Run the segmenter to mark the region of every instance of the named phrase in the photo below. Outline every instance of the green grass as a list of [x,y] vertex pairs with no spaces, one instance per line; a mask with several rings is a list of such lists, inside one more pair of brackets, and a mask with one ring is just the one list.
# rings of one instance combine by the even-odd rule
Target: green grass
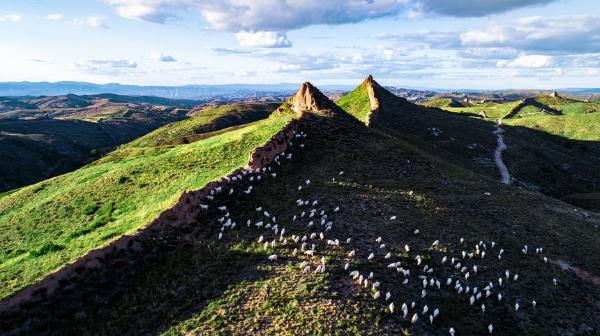
[[0,298],[5,298],[92,249],[100,247],[125,234],[134,232],[143,227],[176,202],[184,191],[197,189],[237,168],[245,165],[252,150],[265,142],[292,118],[288,115],[278,114],[243,128],[190,144],[171,147],[151,147],[139,148],[127,145],[92,164],[70,173],[0,196]]
[[[568,99],[560,97],[539,96],[534,99],[540,103],[560,111],[563,115],[554,116],[545,113],[537,107],[530,105],[523,107],[515,117],[510,119],[504,119],[504,124],[515,126],[522,126],[560,136],[574,140],[586,140],[595,141],[600,140],[600,101],[585,102],[572,99]],[[456,113],[471,113],[480,115],[484,111],[488,119],[495,120],[503,117],[516,106],[520,103],[518,102],[500,103],[486,103],[468,107],[459,108],[443,107],[445,110]]]
[[207,109],[201,112],[197,115],[181,122],[170,124],[160,128],[132,142],[130,146],[142,147],[183,144],[187,142],[189,137],[196,136],[199,128],[204,127],[214,122],[216,119],[227,116],[236,116],[241,119],[244,113],[247,113],[252,107],[248,105],[230,104]]
[[526,117],[511,119],[506,119],[503,123],[513,126],[522,126],[575,140],[600,141],[600,113],[591,113],[589,114],[570,114],[559,116],[555,116],[542,114]]
[[421,102],[421,105],[429,107],[445,108],[450,107],[451,102],[452,104],[452,99],[448,98],[444,98],[436,97]]
[[469,107],[459,107],[455,108],[449,107],[444,107],[444,109],[451,112],[460,113],[468,113],[480,115],[484,112],[488,119],[494,120],[499,119],[503,117],[511,111],[519,102],[500,103],[488,103],[480,104]]
[[351,92],[337,100],[336,103],[339,106],[344,110],[354,116],[359,120],[363,122],[367,122],[367,117],[371,110],[370,101],[367,89],[362,85]]

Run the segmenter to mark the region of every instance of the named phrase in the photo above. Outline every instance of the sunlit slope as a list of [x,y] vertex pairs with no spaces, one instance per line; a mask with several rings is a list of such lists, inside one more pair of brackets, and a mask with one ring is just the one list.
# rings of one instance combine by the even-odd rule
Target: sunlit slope
[[515,117],[503,120],[507,125],[522,126],[541,131],[573,140],[594,141],[600,140],[600,101],[591,101],[587,102],[558,97],[539,96],[535,97],[536,101],[560,112],[560,115],[550,115],[535,107],[530,108],[531,114],[519,114]]
[[189,144],[167,147],[138,147],[126,145],[96,162],[73,172],[0,196],[0,297],[5,297],[41,278],[45,275],[82,255],[89,250],[102,246],[124,234],[132,232],[144,226],[177,201],[182,192],[200,188],[209,182],[247,163],[252,150],[264,143],[287,123],[291,116],[278,113],[267,119],[250,124],[245,127]]
[[454,107],[449,104],[450,99],[437,98],[423,102],[422,105],[441,108],[447,111],[483,119],[496,120],[504,118],[503,123],[509,125],[522,126],[574,140],[588,140],[595,141],[600,138],[600,100],[584,101],[556,96],[535,96],[521,101],[498,103],[494,102],[476,103],[470,106],[460,107]]
[[349,93],[345,95],[336,101],[337,105],[339,106],[350,114],[354,116],[359,120],[363,122],[367,122],[367,117],[371,111],[371,107],[369,99],[368,91],[365,82],[359,86]]
[[209,137],[220,131],[227,130],[227,128],[243,125],[247,123],[256,121],[267,117],[280,105],[273,103],[247,103],[243,104],[231,104],[205,109],[196,113],[193,117],[184,121],[167,125],[136,140],[130,143],[129,146],[140,147],[170,145],[175,145],[192,142]]

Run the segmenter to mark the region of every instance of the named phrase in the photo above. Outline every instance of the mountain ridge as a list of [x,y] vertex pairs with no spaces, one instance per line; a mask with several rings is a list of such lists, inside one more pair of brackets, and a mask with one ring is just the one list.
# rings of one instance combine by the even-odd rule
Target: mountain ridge
[[[36,291],[26,303],[8,310],[0,306],[0,329],[14,335],[67,332],[99,334],[209,334],[269,335],[286,333],[304,335],[345,333],[371,335],[408,334],[447,335],[450,328],[467,335],[487,333],[492,323],[496,335],[567,333],[585,335],[599,329],[596,285],[577,273],[597,276],[599,214],[578,209],[550,197],[518,187],[501,185],[493,178],[454,163],[442,154],[447,150],[439,142],[436,150],[423,150],[416,134],[402,138],[401,133],[416,126],[410,119],[398,119],[407,127],[392,135],[379,124],[394,120],[386,115],[414,117],[411,110],[393,111],[384,96],[381,113],[369,128],[346,111],[331,112],[330,103],[308,85],[302,85],[297,103],[300,115],[292,109],[294,99],[283,104],[270,118],[286,117],[271,125],[272,119],[261,123],[269,129],[259,140],[270,139],[294,116],[294,146],[252,175],[229,177],[228,183],[200,203],[195,198],[182,203],[195,211],[162,217],[171,224],[185,218],[183,225],[167,225],[99,258],[93,267],[81,268],[50,292]],[[165,190],[174,179],[185,185],[172,193],[204,187],[197,179],[224,163],[210,156],[219,153],[238,158],[260,142],[254,137],[250,145],[236,133],[228,134],[232,143],[219,144],[212,138],[167,149],[128,148],[105,159],[107,163],[140,159],[128,169],[101,181],[114,193],[128,186],[127,199],[142,193],[144,206],[155,209],[154,188]],[[167,164],[163,180],[151,180],[157,185],[139,186]],[[361,90],[359,103],[371,110],[367,90]],[[215,146],[197,154],[193,150],[209,142]],[[50,186],[28,188],[43,194]],[[107,196],[121,210],[119,197]],[[65,250],[47,250],[48,255],[58,255]],[[167,151],[181,152],[177,161]],[[52,205],[47,205],[44,213],[50,218]],[[438,137],[428,132],[430,142]],[[241,142],[244,150],[234,151]],[[265,150],[273,156],[278,150]]]

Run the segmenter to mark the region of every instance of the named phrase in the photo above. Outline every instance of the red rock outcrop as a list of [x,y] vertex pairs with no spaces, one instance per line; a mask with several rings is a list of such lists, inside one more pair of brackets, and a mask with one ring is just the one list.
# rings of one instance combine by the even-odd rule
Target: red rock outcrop
[[296,94],[292,99],[291,109],[299,115],[301,115],[306,112],[313,112],[313,113],[329,115],[337,112],[339,108],[328,98],[309,82],[304,82],[299,89]]

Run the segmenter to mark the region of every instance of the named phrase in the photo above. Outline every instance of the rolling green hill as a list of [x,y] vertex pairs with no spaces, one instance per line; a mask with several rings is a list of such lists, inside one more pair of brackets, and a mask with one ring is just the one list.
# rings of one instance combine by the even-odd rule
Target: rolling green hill
[[186,118],[191,106],[184,106],[181,101],[172,101],[172,105],[152,105],[147,102],[169,103],[169,99],[151,99],[147,97],[125,97],[113,95],[83,96],[67,95],[54,97],[40,97],[32,99],[11,99],[12,104],[0,103],[5,109],[0,106],[0,191],[8,190],[28,185],[71,171],[95,160],[118,146],[141,136],[163,125]]
[[[348,95],[361,98],[355,100],[354,106],[360,107],[363,111],[360,115],[355,113],[356,108],[347,110],[361,120],[365,110],[371,110],[371,103],[366,88],[370,86],[375,93],[371,100],[377,100],[377,110],[371,113],[369,126],[410,143],[425,151],[454,163],[494,178],[498,177],[498,171],[493,161],[493,153],[496,147],[496,136],[492,134],[495,124],[490,115],[486,118],[478,117],[469,118],[464,114],[479,112],[491,113],[480,106],[479,111],[472,107],[466,108],[459,114],[440,109],[417,105],[394,95],[369,78]],[[535,119],[523,118],[505,119],[505,129],[507,141],[510,149],[505,153],[505,161],[517,183],[527,188],[559,198],[574,193],[594,192],[600,188],[600,177],[594,172],[600,163],[599,159],[600,147],[592,141],[581,142],[576,138],[564,138],[565,128],[561,129],[562,124],[557,125],[552,133],[546,125],[537,130],[532,127],[519,127],[517,121]],[[596,130],[595,124],[591,124],[586,127],[569,128],[588,137],[592,134],[600,134],[600,130]],[[561,120],[572,115],[552,115],[545,114],[536,118],[550,118],[541,120]],[[494,113],[508,113],[509,107],[521,103],[515,102],[507,106],[493,105],[496,109]],[[590,120],[594,120],[593,114],[586,114]],[[583,140],[595,140],[595,137]]]
[[420,104],[428,107],[445,108],[455,108],[468,107],[465,104],[453,98],[435,97],[437,98],[432,98],[424,101]]
[[174,145],[193,142],[214,135],[220,131],[228,131],[229,128],[239,126],[268,117],[280,104],[271,103],[248,103],[244,104],[229,104],[211,108],[208,108],[198,112],[194,112],[195,116],[187,120],[162,127],[151,133],[132,142],[130,146],[140,147]]
[[[450,328],[463,335],[488,334],[488,325],[494,324],[494,335],[592,334],[599,329],[597,277],[600,215],[577,209],[544,195],[513,186],[500,185],[495,180],[448,161],[440,153],[423,150],[420,145],[385,132],[376,126],[378,115],[368,127],[331,103],[315,88],[305,83],[288,106],[299,116],[294,144],[282,160],[248,179],[232,182],[230,192],[218,194],[214,200],[201,200],[210,207],[188,226],[166,226],[136,237],[135,246],[107,253],[94,267],[82,267],[53,292],[41,291],[12,310],[0,304],[0,330],[13,334],[174,335],[396,335],[447,335]],[[176,181],[198,181],[198,162],[209,162],[217,168],[229,161],[213,160],[214,148],[235,152],[239,140],[226,141],[225,134],[170,148],[128,148],[129,154],[119,160],[116,154],[78,172],[82,173],[105,164],[128,165],[149,174],[166,162],[178,163],[165,169],[165,179],[145,177],[155,189],[166,188]],[[291,117],[275,114],[267,119],[232,132],[243,139],[262,129],[265,137]],[[144,205],[151,210],[159,203],[148,188],[128,187],[126,193],[145,194]],[[102,199],[119,201],[120,186],[102,181],[115,191]],[[384,112],[391,98],[379,91],[380,112]],[[50,234],[58,230],[45,222],[38,224]],[[394,106],[407,108],[402,113],[411,113],[402,101]],[[255,189],[248,195],[241,191],[251,186]],[[123,184],[142,182],[136,178]],[[174,160],[164,160],[169,152]],[[249,147],[259,142],[247,141]],[[471,294],[476,304],[469,304]]]
[[[197,189],[237,168],[245,165],[252,150],[266,141],[291,118],[281,113],[236,130],[189,144],[167,147],[150,145],[154,136],[160,136],[161,132],[154,133],[145,139],[146,146],[126,145],[95,162],[76,171],[47,180],[0,197],[0,282],[4,284],[0,292],[1,297],[7,296],[80,256],[87,251],[102,246],[124,234],[135,232],[175,203],[183,191]],[[189,120],[169,126],[169,130],[177,130],[178,126],[187,129]],[[200,116],[198,124],[211,121]]]

